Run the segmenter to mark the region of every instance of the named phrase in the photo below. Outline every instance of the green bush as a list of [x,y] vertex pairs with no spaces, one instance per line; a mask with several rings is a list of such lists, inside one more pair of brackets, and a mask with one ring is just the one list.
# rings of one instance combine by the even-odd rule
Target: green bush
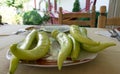
[[81,10],[79,0],[75,0],[75,3],[74,1],[72,12],[79,12]]
[[41,16],[36,10],[32,10],[32,11],[25,12],[23,15],[23,24],[28,25],[38,25],[42,24],[43,20]]
[[46,14],[44,14],[43,19],[44,22],[48,21],[50,18],[50,16]]

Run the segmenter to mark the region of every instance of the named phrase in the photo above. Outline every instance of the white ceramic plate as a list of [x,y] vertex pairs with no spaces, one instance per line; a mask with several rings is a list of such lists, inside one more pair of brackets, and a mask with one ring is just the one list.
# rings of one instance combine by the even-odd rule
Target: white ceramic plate
[[[29,66],[44,67],[57,67],[57,60],[56,62],[57,58],[58,52],[60,48],[59,44],[53,39],[51,37],[52,45],[53,46],[51,46],[49,54],[45,57],[41,59],[34,61],[20,61],[20,64],[23,64]],[[85,51],[81,51],[80,54],[79,58],[77,59],[79,60],[73,61],[69,58],[68,59],[64,61],[63,66],[67,66],[80,64],[85,63],[91,61],[96,58],[97,54],[98,53],[90,53]],[[6,54],[6,58],[10,60],[12,55],[12,54],[8,49],[8,52]]]
[[[50,36],[51,46],[50,51],[47,56],[41,59],[34,61],[20,61],[20,64],[23,64],[29,66],[44,67],[57,67],[57,59],[58,53],[60,49],[60,47],[57,41],[51,37]],[[81,51],[80,54],[79,58],[75,61],[72,61],[69,57],[68,59],[64,61],[63,66],[67,66],[80,64],[85,63],[91,61],[96,58],[97,54],[98,53],[91,53],[83,51]],[[41,28],[45,28],[43,29],[49,32],[51,32],[55,29],[57,29],[62,32],[66,32],[69,31],[69,26],[58,26],[60,27],[56,26],[44,26]],[[12,54],[8,49],[8,52],[6,54],[6,58],[10,60],[12,55]]]
[[42,30],[48,32],[52,32],[53,30],[57,30],[61,32],[68,32],[69,30],[69,26],[67,25],[63,25],[65,26],[41,26],[40,30]]

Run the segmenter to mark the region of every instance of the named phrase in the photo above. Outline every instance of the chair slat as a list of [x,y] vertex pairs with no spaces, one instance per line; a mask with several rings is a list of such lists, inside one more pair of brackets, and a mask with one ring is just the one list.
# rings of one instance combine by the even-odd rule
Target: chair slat
[[79,17],[86,18],[90,18],[91,17],[90,13],[84,13],[78,12],[80,13],[67,13],[63,14],[63,18],[71,18],[69,17],[76,18],[81,18]]
[[65,24],[76,25],[85,26],[89,26],[90,25],[90,21],[77,21],[79,20],[72,21],[74,20],[68,21],[64,20],[63,23]]
[[116,25],[120,26],[120,18],[108,18],[107,21],[107,25],[113,25],[118,26]]

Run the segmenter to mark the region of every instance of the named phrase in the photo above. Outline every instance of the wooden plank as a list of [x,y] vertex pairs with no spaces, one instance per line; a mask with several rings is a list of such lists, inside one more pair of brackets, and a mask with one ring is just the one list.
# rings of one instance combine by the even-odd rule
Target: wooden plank
[[118,26],[116,25],[120,26],[120,18],[107,18],[107,25],[115,25]]
[[90,21],[85,21],[73,20],[68,20],[70,21],[66,20],[63,20],[63,23],[66,24],[73,25],[71,24],[79,25],[83,26],[90,25]]
[[91,14],[89,13],[82,13],[78,12],[80,13],[66,13],[62,15],[64,19],[65,18],[71,18],[69,17],[76,18],[81,18],[79,17],[84,18],[90,18]]

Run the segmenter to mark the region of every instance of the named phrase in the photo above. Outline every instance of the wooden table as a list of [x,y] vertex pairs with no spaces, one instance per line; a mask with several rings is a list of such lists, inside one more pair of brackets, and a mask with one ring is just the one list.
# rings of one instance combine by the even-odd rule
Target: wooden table
[[[90,62],[89,62],[82,64],[71,66],[69,66],[63,67],[61,71],[58,70],[57,67],[51,67],[53,68],[47,67],[49,68],[37,67],[33,67],[27,66],[20,64],[19,65],[15,73],[16,74],[120,74],[120,69],[119,71],[120,67],[120,42],[119,42],[115,39],[99,35],[95,34],[95,31],[100,31],[105,30],[107,29],[93,28],[87,28],[88,32],[88,36],[93,39],[97,41],[106,42],[114,42],[118,45],[111,47],[107,48],[107,49],[102,51],[98,53],[98,55],[95,59]],[[9,66],[9,60],[6,59],[6,53],[9,48],[9,45],[15,42],[19,42],[22,36],[23,39],[25,37],[22,35],[13,35],[11,36],[3,36],[5,37],[0,36],[0,74],[7,74]],[[0,34],[4,32],[3,31],[7,33],[7,32],[11,33],[18,30],[18,29],[27,27],[29,26],[18,25],[20,26],[4,26],[0,27]]]

